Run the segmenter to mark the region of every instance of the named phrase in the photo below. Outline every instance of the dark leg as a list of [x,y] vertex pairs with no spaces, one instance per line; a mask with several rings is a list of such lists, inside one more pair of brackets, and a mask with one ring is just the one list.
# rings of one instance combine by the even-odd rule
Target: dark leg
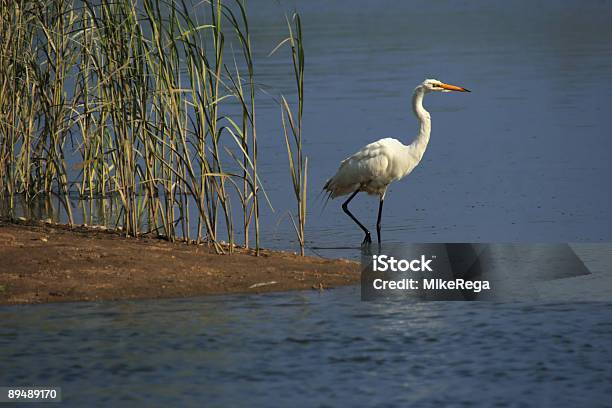
[[362,243],[362,245],[371,243],[371,235],[369,231],[364,225],[360,223],[354,215],[349,211],[348,206],[349,202],[358,194],[359,190],[357,190],[342,204],[342,208],[345,213],[364,231],[365,235],[365,237]]
[[381,197],[379,204],[379,208],[378,213],[376,228],[377,228],[377,236],[379,248],[381,244],[381,222],[384,199],[384,198]]

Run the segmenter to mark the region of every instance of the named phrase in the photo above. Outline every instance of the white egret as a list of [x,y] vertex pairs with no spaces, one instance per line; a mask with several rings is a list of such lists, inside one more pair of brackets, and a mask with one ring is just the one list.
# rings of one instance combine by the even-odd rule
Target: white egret
[[425,110],[422,103],[424,95],[433,91],[448,92],[452,91],[471,92],[462,87],[446,84],[436,79],[427,79],[416,87],[412,99],[413,110],[420,124],[419,132],[411,144],[405,145],[395,138],[385,138],[369,144],[351,156],[342,161],[336,174],[327,181],[324,188],[332,199],[341,196],[351,194],[342,205],[343,211],[366,233],[362,245],[371,243],[371,235],[369,231],[348,209],[348,204],[360,191],[379,196],[379,207],[376,227],[379,246],[381,242],[381,221],[383,205],[387,188],[391,182],[401,179],[410,173],[420,162],[429,142],[431,129],[431,118],[429,112]]

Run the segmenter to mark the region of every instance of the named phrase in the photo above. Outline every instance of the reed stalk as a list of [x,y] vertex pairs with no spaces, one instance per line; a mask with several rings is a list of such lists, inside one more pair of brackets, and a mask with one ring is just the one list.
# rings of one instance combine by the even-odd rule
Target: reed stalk
[[286,18],[289,36],[278,45],[272,52],[273,53],[286,43],[290,46],[292,64],[297,96],[297,109],[294,113],[285,96],[281,96],[281,118],[283,126],[284,139],[286,146],[292,187],[297,209],[295,217],[289,212],[300,247],[301,256],[305,255],[305,228],[307,212],[307,187],[308,159],[303,153],[302,125],[304,94],[304,67],[305,61],[301,20],[298,13],[294,13],[291,19]]

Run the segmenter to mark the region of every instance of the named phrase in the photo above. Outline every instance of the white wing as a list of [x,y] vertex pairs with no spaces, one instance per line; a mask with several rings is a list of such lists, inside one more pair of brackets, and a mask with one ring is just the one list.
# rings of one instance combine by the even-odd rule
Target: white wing
[[351,156],[342,161],[337,173],[327,182],[324,188],[330,193],[330,197],[333,198],[354,192],[359,189],[372,194],[383,194],[388,184],[395,179],[403,177],[407,172],[408,162],[410,158],[407,146],[395,139],[385,138],[369,144]]

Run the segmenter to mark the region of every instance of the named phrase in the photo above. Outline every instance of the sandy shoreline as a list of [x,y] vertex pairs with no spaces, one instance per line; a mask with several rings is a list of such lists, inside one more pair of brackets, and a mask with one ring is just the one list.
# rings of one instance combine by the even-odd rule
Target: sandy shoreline
[[302,258],[290,253],[264,250],[261,257],[257,257],[243,250],[230,256],[216,254],[204,245],[188,245],[184,243],[173,243],[155,238],[126,238],[116,233],[79,227],[71,229],[65,226],[39,223],[10,223],[0,220],[0,305],[74,301],[186,297],[211,294],[263,292],[330,288],[335,286],[359,283],[359,265],[351,261],[306,257]]

